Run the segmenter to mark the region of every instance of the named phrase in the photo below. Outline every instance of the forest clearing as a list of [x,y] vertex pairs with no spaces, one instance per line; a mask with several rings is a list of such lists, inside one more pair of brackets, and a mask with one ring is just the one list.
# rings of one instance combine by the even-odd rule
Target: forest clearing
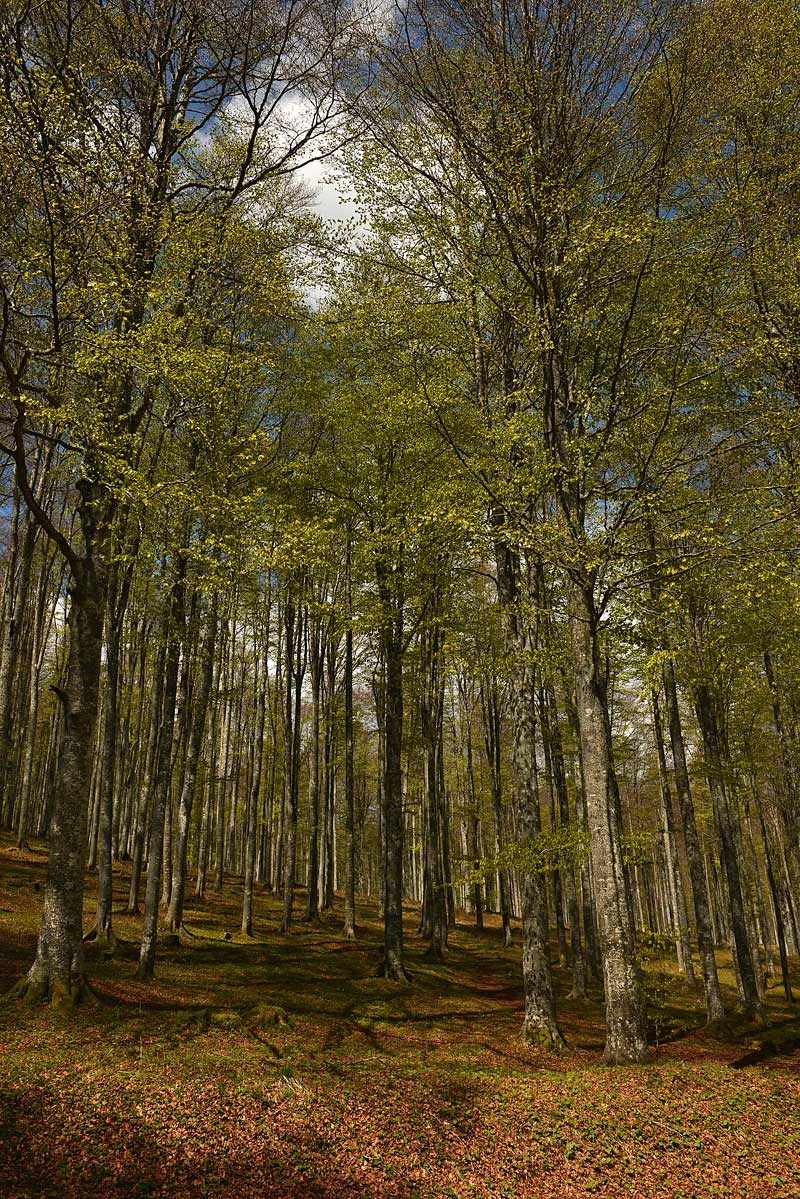
[[794,1198],[800,1193],[800,535],[800,5],[794,0],[0,0],[0,1046],[3,1195],[138,1196],[620,1196]]
[[[243,940],[237,933],[241,880],[230,880],[222,894],[190,906],[180,946],[165,948],[157,981],[144,985],[133,980],[140,921],[116,916],[118,935],[125,940],[114,959],[91,961],[92,986],[98,1003],[69,1018],[0,1007],[0,1174],[7,1199],[155,1196],[195,1199],[208,1196],[409,1199],[532,1199],[596,1195],[612,1197],[794,1199],[800,1174],[800,1021],[775,990],[767,996],[771,1027],[758,1031],[741,1024],[722,1040],[704,1032],[702,1004],[665,959],[652,962],[647,977],[656,982],[660,1036],[649,1065],[612,1069],[600,1063],[604,1034],[600,996],[568,1001],[569,971],[555,970],[561,1025],[570,1047],[559,1055],[530,1047],[521,1036],[523,994],[517,947],[503,948],[498,919],[478,933],[461,912],[446,964],[428,959],[409,919],[411,985],[403,988],[374,977],[382,933],[373,904],[359,909],[359,941],[342,939],[340,898],[322,924],[298,925],[289,936],[279,934],[281,907],[271,895],[259,896],[255,939]],[[0,862],[0,981],[6,988],[23,968],[35,944],[43,854],[14,852],[5,841]],[[127,879],[115,871],[115,901],[124,907]],[[732,1000],[733,974],[722,965],[723,992]]]

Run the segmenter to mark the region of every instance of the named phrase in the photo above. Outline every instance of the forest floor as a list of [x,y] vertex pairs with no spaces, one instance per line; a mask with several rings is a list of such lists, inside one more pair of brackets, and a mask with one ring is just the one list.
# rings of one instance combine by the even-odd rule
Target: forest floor
[[[406,936],[413,983],[402,987],[374,977],[382,934],[374,906],[360,904],[358,941],[342,939],[340,905],[315,925],[297,924],[288,937],[278,933],[278,903],[259,891],[255,939],[239,937],[241,882],[232,878],[223,892],[188,904],[182,944],[158,949],[156,981],[147,986],[134,981],[140,921],[115,915],[119,949],[110,961],[89,950],[89,974],[99,1002],[68,1017],[11,1003],[0,1006],[0,1196],[99,1199],[250,1197],[402,1199],[546,1199],[586,1195],[650,1199],[712,1196],[787,1199],[800,1197],[800,1021],[775,988],[768,992],[769,1029],[741,1026],[723,1042],[702,1029],[702,995],[689,991],[665,960],[647,965],[660,1037],[649,1064],[631,1068],[602,1066],[603,1012],[597,995],[585,1003],[568,999],[570,972],[555,969],[560,1019],[570,1049],[557,1056],[529,1046],[520,1037],[523,1007],[519,943],[503,950],[494,918],[480,934],[461,916],[445,963],[426,960],[409,910]],[[7,990],[32,961],[46,869],[44,846],[20,854],[0,840],[0,990]],[[125,906],[127,875],[115,870],[115,910]],[[726,999],[734,1006],[733,978],[722,960]],[[91,924],[93,879],[87,878],[86,916]],[[800,970],[794,961],[794,983],[800,995]]]

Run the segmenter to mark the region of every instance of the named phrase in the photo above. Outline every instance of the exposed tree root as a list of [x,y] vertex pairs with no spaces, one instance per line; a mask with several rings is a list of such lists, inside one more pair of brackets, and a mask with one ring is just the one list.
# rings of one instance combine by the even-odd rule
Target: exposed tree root
[[67,984],[58,979],[51,981],[48,976],[40,971],[32,970],[17,982],[3,998],[3,1003],[19,1002],[26,1006],[32,1006],[49,1004],[52,1009],[68,1013],[83,1003],[89,1003],[93,1006],[99,1006],[99,1000],[85,978]]

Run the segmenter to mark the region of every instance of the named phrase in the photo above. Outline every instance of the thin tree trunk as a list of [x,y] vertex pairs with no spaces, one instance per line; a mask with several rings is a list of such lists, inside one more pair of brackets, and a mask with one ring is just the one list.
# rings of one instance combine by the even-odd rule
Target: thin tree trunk
[[[587,968],[581,938],[577,883],[574,861],[570,855],[564,870],[567,901],[567,911],[570,927],[570,943],[573,983],[571,998],[586,998]],[[557,795],[561,829],[565,834],[571,825],[568,789],[564,765],[563,746],[554,694],[547,688],[545,694],[545,705],[549,710],[547,733],[550,741],[554,784]]]
[[[260,797],[264,749],[268,678],[268,656],[265,650],[263,665],[263,677],[258,693],[257,730],[254,755],[254,767],[249,796],[248,817],[244,867],[243,908],[241,929],[242,935],[253,937],[253,899],[257,838],[259,801]],[[267,636],[266,641],[268,646],[269,614],[267,620]]]
[[508,888],[508,874],[504,863],[506,842],[504,821],[502,786],[501,738],[500,701],[497,680],[493,678],[482,688],[484,735],[485,748],[489,769],[489,776],[495,831],[495,846],[498,863],[497,872],[497,896],[502,925],[502,941],[504,948],[511,945],[510,906]]
[[286,814],[284,834],[283,897],[283,915],[281,929],[282,933],[289,933],[292,924],[297,848],[298,801],[301,736],[300,720],[301,713],[302,684],[305,668],[305,625],[302,613],[298,616],[293,597],[288,597],[285,608],[287,661],[288,665],[286,701],[287,711],[286,763],[287,771]]
[[739,974],[741,979],[745,1012],[748,1017],[761,1018],[762,1012],[749,940],[739,864],[724,772],[725,752],[710,690],[704,683],[695,688],[695,706],[703,741],[709,784],[720,840],[720,849],[727,885],[730,916]]
[[164,697],[156,760],[148,858],[148,864],[142,939],[137,977],[145,982],[153,977],[156,949],[165,819],[170,789],[170,771],[176,710],[181,643],[185,627],[185,597],[186,559],[181,555],[175,564],[176,576],[171,587],[170,602],[166,605],[163,635],[167,646],[164,675]]
[[144,778],[140,786],[137,799],[132,858],[131,882],[126,913],[130,915],[138,914],[141,875],[144,853],[146,813],[153,789],[155,775],[159,733],[164,699],[164,666],[166,658],[166,646],[162,640],[155,662],[152,692],[152,702]]
[[[174,839],[174,855],[171,892],[167,921],[171,931],[176,934],[182,926],[187,876],[187,857],[189,834],[208,707],[214,676],[214,661],[218,620],[218,598],[215,593],[208,613],[198,666],[198,680],[192,696],[192,706],[183,781],[178,809],[177,827]],[[206,844],[201,849],[205,856]]]
[[652,696],[654,728],[661,789],[661,802],[668,887],[677,926],[677,947],[679,967],[684,974],[689,985],[693,986],[695,981],[685,897],[676,846],[676,833],[664,746],[663,726],[658,696],[654,691]]
[[320,768],[321,760],[321,702],[323,655],[322,634],[317,618],[313,630],[309,626],[309,650],[312,694],[311,745],[309,767],[309,839],[307,889],[307,905],[304,919],[309,922],[319,919]]
[[350,567],[350,543],[348,539],[347,550],[347,588],[348,622],[345,634],[345,665],[344,688],[345,712],[345,858],[344,911],[343,933],[346,938],[354,939],[356,935],[355,890],[355,835],[354,736],[353,699],[353,648],[352,603]]
[[667,660],[661,665],[676,789],[680,808],[687,862],[692,892],[701,969],[705,995],[707,1021],[711,1024],[724,1021],[725,1015],[719,984],[714,947],[714,934],[713,917],[708,897],[707,883],[691,793],[673,661]]

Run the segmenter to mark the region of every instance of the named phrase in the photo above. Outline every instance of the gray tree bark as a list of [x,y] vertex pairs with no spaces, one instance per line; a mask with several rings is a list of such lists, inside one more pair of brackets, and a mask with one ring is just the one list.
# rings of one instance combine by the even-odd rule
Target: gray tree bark
[[605,995],[607,1034],[604,1058],[613,1063],[644,1061],[648,1058],[646,1005],[625,878],[620,829],[616,807],[606,677],[598,646],[598,619],[592,582],[572,579],[570,590],[570,620],[573,668],[575,673],[587,815],[589,824],[592,870],[600,937]]

